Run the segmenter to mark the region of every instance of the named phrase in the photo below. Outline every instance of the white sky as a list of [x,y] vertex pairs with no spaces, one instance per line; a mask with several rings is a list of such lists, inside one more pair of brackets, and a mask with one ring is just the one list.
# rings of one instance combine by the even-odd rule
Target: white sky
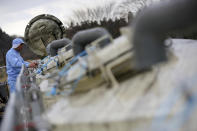
[[10,35],[18,35],[23,36],[24,34],[25,28],[29,21],[36,16],[42,14],[51,14],[55,16],[61,20],[63,23],[66,18],[72,17],[72,11],[76,9],[80,9],[83,8],[96,6],[100,4],[106,3],[108,1],[117,1],[115,0],[0,0],[0,26],[4,31]]

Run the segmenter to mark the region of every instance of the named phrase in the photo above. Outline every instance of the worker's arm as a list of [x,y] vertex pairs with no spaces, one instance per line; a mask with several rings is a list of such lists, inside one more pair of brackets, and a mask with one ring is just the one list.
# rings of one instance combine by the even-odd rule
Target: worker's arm
[[39,63],[33,62],[31,62],[28,67],[31,68],[37,68],[38,64]]
[[26,67],[29,67],[30,62],[29,64],[29,62],[25,62],[21,60],[17,57],[13,55],[8,55],[8,59],[7,59],[12,66],[15,67],[22,67],[23,63]]
[[25,66],[28,67],[29,67],[30,63],[31,62],[24,61]]
[[30,61],[25,61],[25,63],[29,63],[28,67],[31,68],[37,68],[38,64],[37,62],[32,61],[28,60]]

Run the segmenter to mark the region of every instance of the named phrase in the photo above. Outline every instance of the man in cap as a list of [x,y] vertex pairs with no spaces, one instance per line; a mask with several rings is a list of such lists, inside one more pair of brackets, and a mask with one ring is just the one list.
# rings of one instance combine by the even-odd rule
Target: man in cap
[[35,68],[37,67],[37,63],[33,62],[31,63],[24,61],[22,57],[20,55],[20,51],[22,50],[24,42],[21,38],[17,38],[12,41],[12,48],[7,52],[6,57],[6,66],[8,77],[8,82],[10,89],[10,93],[11,93],[15,91],[15,87],[17,76],[19,75],[21,68],[23,64],[27,67],[31,68]]

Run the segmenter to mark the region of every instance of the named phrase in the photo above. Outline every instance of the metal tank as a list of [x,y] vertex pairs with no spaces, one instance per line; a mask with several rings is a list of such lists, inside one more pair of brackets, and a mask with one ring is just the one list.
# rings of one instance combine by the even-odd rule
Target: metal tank
[[47,55],[46,48],[48,44],[54,40],[62,39],[65,35],[65,29],[62,22],[56,17],[52,15],[46,14],[42,14],[35,17],[31,20],[30,21],[26,27],[24,37],[25,35],[25,41],[26,41],[29,48],[36,54],[42,57],[46,56]]
[[[160,24],[161,21],[157,20],[165,14],[161,9],[174,5],[173,8],[168,9],[169,13],[165,18],[165,22],[172,19],[167,19],[175,12],[169,9],[184,9],[188,11],[190,15],[181,16],[176,14],[175,18],[190,17],[196,24],[196,18],[192,17],[197,3],[195,0],[174,0],[173,2],[157,4],[142,11],[131,26],[121,29],[121,36],[112,40],[109,35],[102,35],[93,40],[89,37],[93,35],[92,29],[81,31],[74,35],[71,42],[73,48],[68,50],[64,47],[54,48],[55,56],[51,55],[40,61],[40,67],[37,71],[26,74],[27,69],[23,67],[17,81],[17,92],[11,96],[6,112],[1,129],[10,131],[19,125],[24,125],[25,129],[35,129],[39,131],[47,130],[58,131],[72,130],[95,131],[129,131],[134,130],[141,131],[148,130],[152,131],[159,130],[175,131],[177,130],[184,131],[188,130],[195,131],[197,130],[196,122],[197,118],[197,90],[196,85],[197,77],[197,69],[196,71],[197,59],[193,56],[197,55],[197,40],[175,39],[168,39],[170,44],[165,41],[157,42],[161,38],[166,37],[163,28],[168,27],[165,32],[174,31],[173,25],[178,26],[176,20],[167,24]],[[99,46],[104,39],[109,38],[109,43],[104,47]],[[166,61],[160,61],[163,59],[155,59],[162,56],[162,53],[167,57]],[[158,24],[160,28],[152,28]],[[160,13],[158,18],[154,15]],[[51,46],[57,42],[51,42]],[[165,52],[157,52],[159,49]],[[155,53],[152,57],[148,56]],[[145,23],[144,20],[150,20]],[[137,66],[139,62],[141,66]],[[32,112],[28,112],[30,108]],[[91,35],[88,34],[91,30]],[[151,18],[157,18],[156,20]],[[140,58],[146,59],[146,61]]]

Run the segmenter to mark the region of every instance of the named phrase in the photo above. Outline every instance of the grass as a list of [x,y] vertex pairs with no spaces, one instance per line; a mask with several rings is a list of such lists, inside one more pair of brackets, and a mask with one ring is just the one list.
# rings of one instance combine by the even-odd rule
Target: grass
[[6,68],[1,68],[0,71],[0,82],[5,82],[7,79]]

